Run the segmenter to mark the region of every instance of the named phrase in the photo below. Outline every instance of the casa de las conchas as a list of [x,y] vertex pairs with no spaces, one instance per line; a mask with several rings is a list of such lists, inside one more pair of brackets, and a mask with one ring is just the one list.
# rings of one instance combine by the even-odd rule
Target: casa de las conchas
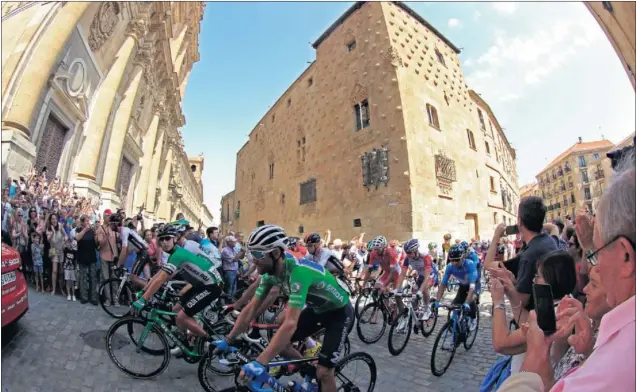
[[130,213],[143,209],[149,220],[169,220],[182,211],[187,218],[198,222],[201,217],[212,217],[203,202],[201,175],[204,157],[187,157],[179,129],[185,124],[181,103],[192,67],[199,59],[198,44],[200,25],[204,10],[203,2],[2,2],[2,176],[16,178],[34,168],[39,171],[46,167],[50,176],[73,184],[78,195],[101,199],[100,210],[123,208]]
[[222,199],[222,226],[249,233],[255,226],[269,223],[282,225],[292,235],[330,229],[342,238],[350,238],[362,232],[385,235],[397,239],[418,238],[436,240],[449,231],[455,238],[490,237],[497,223],[516,221],[514,207],[519,201],[515,154],[488,103],[467,85],[461,68],[458,48],[425,20],[404,4],[397,2],[360,2],[355,4],[315,41],[316,59],[285,92],[252,130],[248,141],[237,154],[235,189]]

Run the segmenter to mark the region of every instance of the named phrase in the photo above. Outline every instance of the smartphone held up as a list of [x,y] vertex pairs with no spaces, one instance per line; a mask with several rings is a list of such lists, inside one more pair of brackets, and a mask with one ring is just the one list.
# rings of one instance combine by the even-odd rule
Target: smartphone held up
[[518,225],[510,225],[512,226],[507,226],[505,230],[505,235],[514,235],[519,234],[519,229]]
[[537,323],[546,336],[553,334],[556,330],[556,316],[551,286],[546,284],[533,284],[533,294],[536,316],[537,314]]

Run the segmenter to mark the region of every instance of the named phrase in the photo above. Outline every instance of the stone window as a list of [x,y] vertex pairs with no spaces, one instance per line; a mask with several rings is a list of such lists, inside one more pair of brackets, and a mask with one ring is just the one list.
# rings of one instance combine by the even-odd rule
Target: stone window
[[288,98],[287,103],[288,108],[291,104],[291,98]]
[[571,193],[571,202],[573,205],[576,201],[574,194],[575,193]]
[[583,155],[579,156],[579,166],[582,167],[586,167],[586,162],[585,157],[586,156]]
[[191,165],[191,167],[190,167],[192,172],[195,173],[197,169],[196,170],[196,165]]
[[593,155],[593,159],[596,160],[600,159],[600,157],[598,153],[594,153]]
[[489,127],[491,136],[494,140],[494,133],[492,125],[492,122],[489,121]]
[[356,123],[356,130],[359,131],[362,129],[369,127],[370,123],[369,107],[368,100],[366,99],[359,103],[354,106],[354,111]]
[[486,152],[489,156],[491,154],[490,151],[489,143],[486,140],[485,142],[485,146]]
[[281,204],[285,204],[285,193],[281,193]]
[[436,108],[429,104],[426,105],[426,106],[429,125],[439,130],[440,126],[437,112]]
[[591,192],[589,187],[585,187],[584,190],[585,201],[586,200],[591,200]]
[[307,83],[309,88],[310,87],[313,85],[313,78],[309,78]]
[[298,228],[298,232],[301,234],[305,233],[304,232],[304,226],[302,225],[301,224]]
[[357,41],[353,40],[348,43],[347,42],[346,49],[347,47],[347,52],[352,52],[356,47],[356,42]]
[[467,136],[470,148],[476,151],[476,146],[473,133],[469,130],[467,128]]
[[361,219],[357,218],[353,220],[353,226],[356,227],[361,227]]
[[271,181],[274,177],[274,163],[270,163],[269,166],[269,178]]
[[441,52],[437,49],[435,49],[435,54],[438,62],[445,66],[446,66],[444,58]]
[[263,220],[261,220],[257,222],[257,227],[260,227],[265,225],[265,221]]
[[316,179],[312,179],[308,181],[300,184],[300,204],[306,204],[314,202],[317,200],[316,193]]
[[481,129],[485,131],[485,122],[484,117],[482,111],[478,108],[477,107],[478,118],[479,116],[480,125]]
[[583,183],[588,183],[589,181],[589,179],[587,170],[581,170],[581,175]]
[[276,122],[275,121],[275,114],[273,114],[271,120],[272,123]]
[[490,176],[490,190],[492,193],[496,193],[495,180],[493,176]]
[[298,163],[305,162],[305,152],[306,152],[305,148],[305,144],[306,140],[305,137],[300,138],[302,139],[297,140],[297,159]]

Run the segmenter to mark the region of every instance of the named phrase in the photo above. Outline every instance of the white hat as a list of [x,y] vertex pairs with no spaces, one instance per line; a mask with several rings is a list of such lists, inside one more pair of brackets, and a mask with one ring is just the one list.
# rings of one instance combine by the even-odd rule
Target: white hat
[[333,245],[336,246],[340,246],[342,245],[342,241],[340,239],[336,239],[333,241]]
[[226,242],[235,242],[237,241],[235,237],[233,236],[228,236],[225,238]]

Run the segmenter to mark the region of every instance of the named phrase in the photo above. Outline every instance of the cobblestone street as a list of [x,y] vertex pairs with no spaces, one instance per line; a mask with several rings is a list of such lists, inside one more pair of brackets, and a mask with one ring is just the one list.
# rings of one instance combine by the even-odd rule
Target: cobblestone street
[[[2,389],[12,392],[36,392],[102,391],[117,392],[140,390],[169,391],[193,391],[202,390],[197,379],[197,365],[191,365],[180,359],[172,358],[168,369],[155,380],[138,380],[130,378],[115,367],[104,348],[93,348],[85,342],[84,335],[92,331],[101,331],[102,335],[114,321],[101,308],[67,301],[64,297],[39,294],[31,290],[29,298],[30,309],[19,323],[19,327],[12,340],[4,342],[7,337],[3,335],[2,364]],[[490,302],[490,295],[486,292],[482,297],[480,331],[473,348],[467,352],[460,345],[448,371],[441,378],[431,375],[430,364],[431,351],[437,332],[442,327],[439,321],[434,333],[428,338],[412,334],[408,345],[400,356],[394,357],[388,352],[387,343],[388,330],[380,341],[372,346],[359,342],[355,329],[351,332],[352,352],[365,350],[374,357],[378,370],[377,392],[410,391],[446,391],[450,390],[477,391],[485,373],[496,357],[491,345],[490,315],[486,309]],[[220,387],[230,386],[231,381],[228,377],[220,380]]]

